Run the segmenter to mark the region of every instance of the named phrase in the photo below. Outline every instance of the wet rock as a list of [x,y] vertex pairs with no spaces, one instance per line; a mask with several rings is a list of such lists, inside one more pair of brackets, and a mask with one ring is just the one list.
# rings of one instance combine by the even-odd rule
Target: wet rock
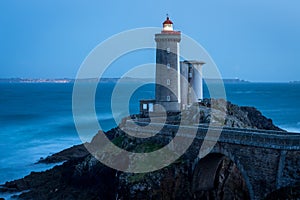
[[[1,191],[24,191],[18,198],[25,199],[247,199],[249,198],[246,186],[236,167],[232,162],[225,160],[219,169],[215,188],[208,191],[194,191],[191,180],[193,175],[190,170],[192,165],[189,161],[187,157],[182,157],[174,163],[160,170],[149,173],[139,174],[135,174],[116,171],[102,164],[90,154],[83,145],[76,145],[39,161],[39,163],[52,163],[66,161],[62,164],[44,172],[33,172],[29,175],[21,179],[5,183]],[[180,114],[172,115],[170,122],[175,124],[180,119],[185,123],[190,123],[195,124],[200,123],[205,124],[212,123],[216,125],[231,127],[250,128],[273,130],[281,130],[272,123],[272,120],[266,118],[256,109],[252,107],[241,107],[222,100],[206,99],[199,105],[194,105],[189,109]],[[94,137],[90,143],[86,143],[87,148],[97,155],[98,147],[104,145],[102,138],[104,134],[116,145],[123,149],[135,152],[151,152],[165,145],[170,141],[167,137],[165,140],[155,138],[142,141],[131,137],[127,137],[120,127],[125,126],[125,120],[123,120],[120,126],[105,132],[100,131]],[[117,161],[124,165],[131,166],[126,157],[120,154],[115,156],[113,162]],[[286,189],[281,189],[287,193]]]
[[117,182],[115,174],[117,172],[103,165],[91,156],[86,156],[85,158],[73,159],[66,162],[62,165],[58,166],[44,172],[35,172],[21,179],[5,183],[4,187],[10,188],[14,188],[18,191],[29,190],[23,193],[17,198],[24,199],[114,199],[116,191],[115,186]]
[[36,163],[48,163],[46,164],[52,163],[56,163],[61,162],[75,158],[81,158],[87,156],[89,153],[83,144],[80,145],[75,145],[71,147],[59,152],[45,158],[46,159],[42,158]]
[[192,105],[189,109],[182,112],[182,119],[184,123],[189,124],[194,124],[198,123],[203,124],[209,124],[217,126],[233,127],[238,128],[244,128],[261,129],[268,130],[285,131],[273,124],[272,120],[267,118],[259,111],[255,107],[238,106],[222,99],[205,99],[198,105]]

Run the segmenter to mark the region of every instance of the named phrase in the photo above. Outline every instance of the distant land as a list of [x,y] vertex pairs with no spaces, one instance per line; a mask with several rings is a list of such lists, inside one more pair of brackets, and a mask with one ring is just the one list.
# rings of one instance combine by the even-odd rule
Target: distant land
[[[0,78],[0,83],[74,83],[76,79],[66,78],[49,79],[31,78]],[[123,83],[124,82],[153,82],[153,79],[149,78],[139,78],[126,77],[122,78]],[[225,83],[249,83],[249,81],[243,80],[236,78],[234,79],[223,79],[224,84]],[[100,82],[106,83],[104,82],[116,83],[121,78],[102,78],[101,77]],[[77,79],[77,81],[84,82],[99,82],[99,78],[90,78],[86,79]],[[205,79],[206,82],[216,82],[216,83],[220,81],[220,79]]]
[[289,83],[295,83],[300,84],[300,81],[289,81]]

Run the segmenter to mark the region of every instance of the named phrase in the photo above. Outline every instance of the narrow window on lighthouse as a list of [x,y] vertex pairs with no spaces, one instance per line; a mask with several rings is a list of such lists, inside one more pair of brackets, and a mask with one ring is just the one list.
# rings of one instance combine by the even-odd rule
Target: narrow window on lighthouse
[[167,97],[167,101],[170,101],[170,96],[168,95]]
[[170,85],[170,79],[167,79],[167,85]]
[[167,53],[170,53],[170,48],[168,47],[167,49]]
[[147,104],[143,104],[143,110],[147,110]]
[[170,69],[170,65],[171,64],[167,63],[167,68]]

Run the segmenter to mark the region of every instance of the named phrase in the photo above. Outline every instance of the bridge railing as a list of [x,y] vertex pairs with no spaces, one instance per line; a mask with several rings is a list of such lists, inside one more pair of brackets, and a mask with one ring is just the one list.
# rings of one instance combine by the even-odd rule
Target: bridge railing
[[[135,121],[131,120],[127,120],[124,129],[128,131],[133,131],[137,134],[148,134],[153,136],[157,133],[158,127],[162,127],[164,124],[164,128],[160,131],[159,135],[164,135],[169,137],[173,135],[170,133],[175,133],[182,137],[192,137],[192,132],[197,131],[197,135],[196,138],[200,140],[204,139],[209,140],[227,143],[238,144],[242,145],[253,146],[276,149],[284,149],[293,150],[291,149],[300,150],[300,134],[286,132],[266,130],[251,129],[226,128],[211,126],[211,127],[203,125],[181,125],[180,128],[181,132],[178,134],[178,125],[165,124],[157,123],[153,123],[149,124],[145,122],[139,122],[139,124],[144,126],[138,126]],[[207,133],[209,129],[209,135]]]

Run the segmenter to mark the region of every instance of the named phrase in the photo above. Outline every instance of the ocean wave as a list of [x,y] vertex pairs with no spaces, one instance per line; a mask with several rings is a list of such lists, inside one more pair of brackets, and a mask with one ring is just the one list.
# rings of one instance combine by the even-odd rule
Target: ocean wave
[[[280,125],[279,127],[289,132],[298,133],[300,133],[300,127],[296,126],[298,127],[287,125]],[[298,126],[298,123],[297,124]]]
[[[95,119],[95,115],[93,114],[84,114],[86,115],[75,116],[78,118],[83,122],[87,121],[91,121]],[[96,116],[98,120],[105,120],[112,119],[113,117],[112,113],[103,113],[96,115]]]
[[0,120],[4,122],[11,122],[13,123],[17,121],[25,121],[36,120],[40,118],[41,116],[38,114],[5,114],[7,115],[2,115],[0,116]]
[[232,93],[239,94],[251,94],[255,91],[252,90],[248,90],[250,91],[236,91]]
[[[45,123],[45,126],[49,129],[53,132],[60,132],[62,131],[66,133],[68,132],[72,132],[76,131],[76,128],[74,118],[72,115],[64,116],[49,118],[52,120]],[[88,128],[94,124],[95,116],[91,114],[87,114],[85,115],[77,116],[76,118],[78,125],[82,128]],[[96,116],[96,120],[99,122],[103,122],[104,123],[108,121],[114,121],[113,115],[109,113],[103,113],[105,114],[100,114]],[[46,130],[49,132],[50,130]]]
[[287,132],[299,133],[300,135],[300,128],[285,128],[285,130],[289,131]]
[[2,198],[6,199],[7,200],[16,199],[12,197],[15,196],[19,195],[24,192],[28,192],[30,190],[24,190],[26,191],[18,192],[8,192],[0,193]]

